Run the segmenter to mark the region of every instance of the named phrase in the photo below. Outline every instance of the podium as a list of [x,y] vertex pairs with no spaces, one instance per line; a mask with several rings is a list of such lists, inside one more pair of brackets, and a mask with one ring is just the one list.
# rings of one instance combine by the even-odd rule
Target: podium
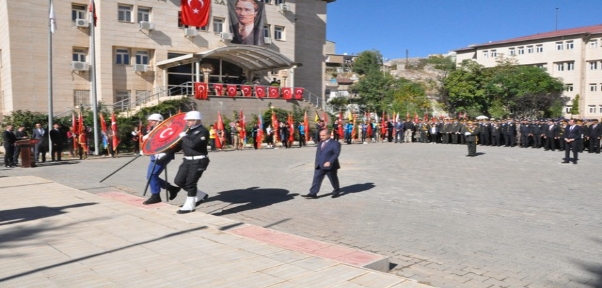
[[21,164],[23,168],[27,168],[36,167],[35,161],[32,156],[31,148],[38,142],[38,139],[25,139],[23,140],[19,140],[15,142],[15,146],[16,145],[20,147],[21,160]]

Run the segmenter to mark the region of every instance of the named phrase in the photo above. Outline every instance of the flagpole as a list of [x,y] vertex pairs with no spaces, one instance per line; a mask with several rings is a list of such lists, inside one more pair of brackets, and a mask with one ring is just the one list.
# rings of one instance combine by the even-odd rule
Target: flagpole
[[95,26],[96,22],[95,15],[95,5],[93,0],[92,0],[90,10],[89,8],[90,14],[90,45],[91,67],[90,71],[91,85],[90,89],[91,95],[93,118],[94,144],[95,148],[94,153],[95,157],[99,155],[99,145],[98,122],[97,99],[96,70],[95,40]]
[[49,26],[48,49],[48,135],[49,151],[52,158],[54,158],[52,148],[52,141],[50,136],[50,132],[53,127],[53,77],[52,73],[53,69],[52,62],[53,55],[52,54],[52,35],[54,32],[55,27],[54,26],[54,11],[53,4],[52,0],[49,0]]

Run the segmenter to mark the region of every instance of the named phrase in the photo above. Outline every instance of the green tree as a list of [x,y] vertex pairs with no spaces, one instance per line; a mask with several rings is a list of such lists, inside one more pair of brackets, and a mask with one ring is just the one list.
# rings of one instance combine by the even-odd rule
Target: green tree
[[578,115],[580,114],[579,109],[580,111],[579,104],[580,96],[578,93],[572,101],[572,106],[570,110],[570,114],[574,115]]
[[354,61],[352,70],[357,73],[361,75],[367,75],[373,72],[379,72],[382,68],[383,62],[383,57],[379,51],[375,50],[369,50],[360,53]]
[[443,106],[447,108],[448,112],[453,115],[458,112],[473,111],[487,111],[487,103],[485,85],[489,80],[489,76],[484,66],[470,60],[463,60],[457,69],[450,72],[448,76],[443,79],[443,91],[441,99]]

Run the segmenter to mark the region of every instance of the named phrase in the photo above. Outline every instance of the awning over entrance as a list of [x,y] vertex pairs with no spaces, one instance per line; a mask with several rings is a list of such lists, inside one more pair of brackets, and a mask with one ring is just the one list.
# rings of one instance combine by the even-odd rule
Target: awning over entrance
[[216,59],[222,59],[239,66],[248,71],[252,71],[271,70],[289,68],[302,65],[294,62],[287,57],[275,51],[260,46],[246,45],[233,45],[200,52],[193,53],[162,61],[157,63],[157,68],[165,69],[181,65],[198,62],[205,58]]

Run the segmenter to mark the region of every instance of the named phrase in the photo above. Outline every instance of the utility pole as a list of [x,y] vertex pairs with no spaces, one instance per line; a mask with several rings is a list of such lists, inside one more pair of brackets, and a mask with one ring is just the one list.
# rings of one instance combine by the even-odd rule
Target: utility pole
[[555,16],[555,32],[558,28],[557,29],[558,20],[558,14],[559,8],[555,8],[556,13]]

